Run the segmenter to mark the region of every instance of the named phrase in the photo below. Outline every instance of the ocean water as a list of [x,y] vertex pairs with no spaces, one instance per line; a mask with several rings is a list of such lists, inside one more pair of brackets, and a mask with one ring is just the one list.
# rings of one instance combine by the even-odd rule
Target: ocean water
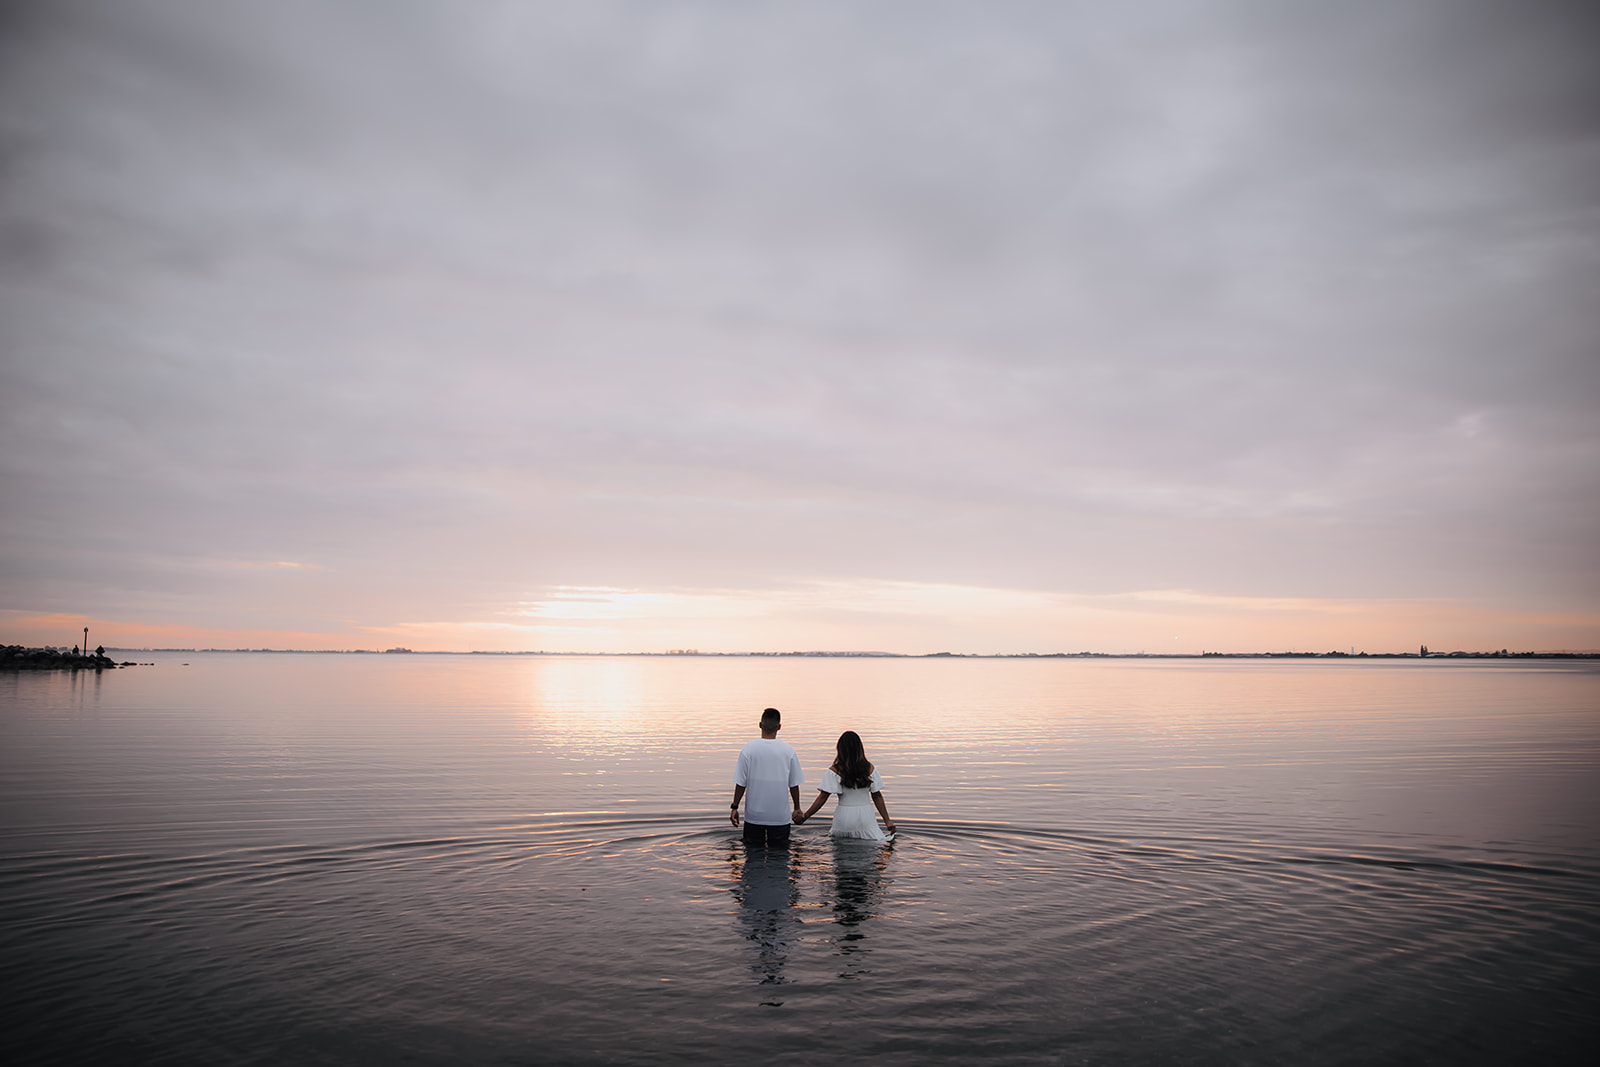
[[[1241,1064],[1592,1062],[1600,1021],[1600,667],[1593,663],[520,657],[183,653],[106,675],[0,675],[0,1053],[9,1063],[320,1064],[767,1062]],[[861,732],[901,832],[890,847],[828,840],[828,810],[795,832],[791,850],[747,852],[726,820],[734,757],[768,704],[785,710],[784,732],[815,784],[842,729]]]

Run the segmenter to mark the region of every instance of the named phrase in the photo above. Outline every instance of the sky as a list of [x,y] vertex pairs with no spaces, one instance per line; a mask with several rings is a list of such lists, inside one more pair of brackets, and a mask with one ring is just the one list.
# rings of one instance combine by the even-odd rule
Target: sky
[[1196,652],[1600,649],[1600,11],[1578,0],[1153,0],[1149,2],[312,2],[0,0],[0,642],[137,646],[587,651]]

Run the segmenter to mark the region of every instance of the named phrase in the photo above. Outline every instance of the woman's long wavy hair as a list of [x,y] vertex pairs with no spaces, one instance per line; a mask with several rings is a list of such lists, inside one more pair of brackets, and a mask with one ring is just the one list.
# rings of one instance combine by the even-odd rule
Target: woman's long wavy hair
[[837,773],[843,786],[847,788],[864,788],[870,785],[874,766],[866,757],[863,744],[858,734],[853,731],[845,731],[839,738],[837,744],[837,755],[831,769]]

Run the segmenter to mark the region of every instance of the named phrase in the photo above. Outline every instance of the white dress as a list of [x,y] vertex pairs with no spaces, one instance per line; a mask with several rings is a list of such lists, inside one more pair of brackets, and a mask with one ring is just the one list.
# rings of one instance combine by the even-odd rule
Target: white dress
[[890,840],[879,827],[871,794],[883,790],[883,781],[876,768],[872,773],[870,786],[861,788],[844,788],[837,773],[830,768],[823,775],[818,787],[820,791],[836,794],[839,798],[832,822],[830,836],[883,841]]

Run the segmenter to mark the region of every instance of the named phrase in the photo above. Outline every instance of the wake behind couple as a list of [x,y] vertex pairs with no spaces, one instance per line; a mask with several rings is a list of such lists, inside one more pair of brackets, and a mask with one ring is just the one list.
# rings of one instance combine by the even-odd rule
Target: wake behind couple
[[[745,801],[743,841],[750,845],[781,846],[788,845],[791,825],[802,824],[825,804],[830,794],[841,797],[830,832],[831,836],[887,841],[896,833],[882,794],[883,778],[867,758],[859,734],[846,730],[837,741],[836,760],[824,774],[817,797],[807,810],[801,811],[799,787],[805,781],[795,749],[776,738],[781,726],[781,713],[775,708],[764,709],[759,724],[761,736],[748,742],[741,751],[736,766],[730,823],[740,826],[739,805]],[[874,805],[889,834],[883,834],[873,816]]]

